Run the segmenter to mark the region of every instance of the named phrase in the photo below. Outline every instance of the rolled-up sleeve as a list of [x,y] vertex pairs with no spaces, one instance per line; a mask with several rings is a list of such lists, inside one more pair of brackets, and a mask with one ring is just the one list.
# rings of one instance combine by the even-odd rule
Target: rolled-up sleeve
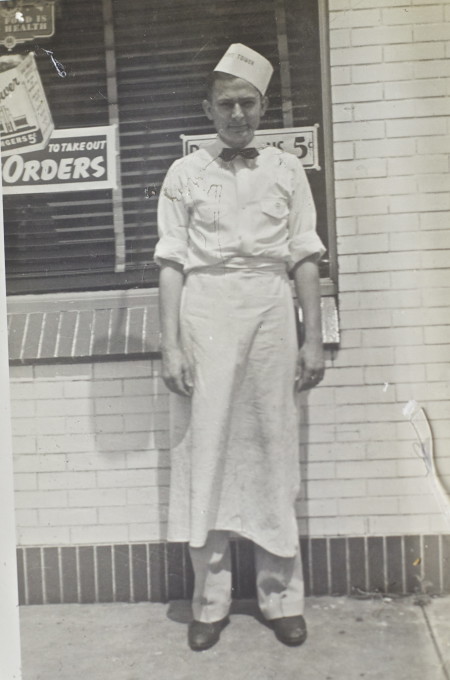
[[288,225],[289,233],[290,269],[307,257],[316,256],[317,260],[321,258],[326,250],[316,231],[316,211],[312,194],[303,166],[295,159],[292,169],[293,187]]
[[178,168],[179,163],[175,162],[169,170],[163,183],[158,204],[158,231],[159,239],[155,248],[154,259],[159,266],[163,260],[170,260],[184,266],[187,258],[187,251],[189,216],[189,212],[185,204],[182,178]]

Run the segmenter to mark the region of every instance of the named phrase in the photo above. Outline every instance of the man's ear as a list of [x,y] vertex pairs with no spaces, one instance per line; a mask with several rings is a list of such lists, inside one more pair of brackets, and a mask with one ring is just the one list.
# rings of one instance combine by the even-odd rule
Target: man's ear
[[209,120],[213,120],[213,117],[211,111],[211,104],[209,100],[205,98],[202,103],[203,110],[205,114]]
[[262,96],[261,99],[261,116],[264,116],[269,104],[269,100],[268,97],[264,96]]

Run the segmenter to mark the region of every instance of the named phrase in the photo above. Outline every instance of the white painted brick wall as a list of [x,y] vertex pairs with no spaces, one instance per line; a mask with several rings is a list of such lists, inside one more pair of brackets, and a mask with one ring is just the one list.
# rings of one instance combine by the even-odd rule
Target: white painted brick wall
[[14,409],[14,439],[18,540],[21,545],[81,544],[161,539],[165,537],[169,476],[168,439],[168,395],[158,375],[158,362],[134,361],[77,366],[37,366],[33,368],[12,368],[11,392]]
[[[450,490],[450,457],[448,420],[450,409],[449,374],[443,367],[450,365],[449,175],[450,125],[448,120],[450,76],[448,49],[450,9],[447,2],[411,0],[330,0],[330,27],[331,36],[332,92],[334,118],[338,248],[340,269],[340,317],[343,343],[326,378],[327,388],[335,385],[336,441],[352,443],[354,456],[336,462],[336,477],[365,481],[365,495],[338,498],[338,511],[345,525],[353,512],[364,518],[364,533],[383,534],[449,531],[429,486],[424,464],[415,453],[413,428],[402,415],[403,405],[414,398],[425,408],[433,429],[436,463],[445,486]],[[345,385],[346,371],[362,367],[362,381]],[[314,392],[310,399],[310,410],[321,407]],[[340,456],[340,450],[331,446],[329,461]],[[309,447],[308,459],[314,459],[314,446]],[[373,101],[379,87],[382,91],[378,101]],[[339,366],[339,385],[334,381]],[[343,45],[344,35],[350,43]]]
[[[450,282],[449,175],[450,5],[444,0],[329,0],[334,147],[339,268],[341,348],[327,357],[328,370],[323,385],[302,397],[302,497],[298,504],[299,530],[312,536],[371,535],[450,532],[431,490],[423,462],[416,453],[414,431],[401,412],[407,400],[416,399],[426,410],[433,429],[436,464],[444,484],[450,490]],[[169,478],[167,394],[158,375],[158,362],[135,362],[13,368],[12,385],[18,535],[21,545],[79,544],[159,540],[165,537]]]

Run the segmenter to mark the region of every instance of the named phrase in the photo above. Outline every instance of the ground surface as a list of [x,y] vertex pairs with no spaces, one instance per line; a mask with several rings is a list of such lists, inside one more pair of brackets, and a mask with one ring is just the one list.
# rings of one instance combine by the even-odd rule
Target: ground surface
[[23,655],[23,680],[317,680],[450,680],[450,598],[434,598],[424,606],[418,606],[413,598],[397,599],[380,599],[307,598],[306,616],[310,638],[301,648],[288,648],[278,642],[271,631],[260,619],[255,605],[251,602],[235,603],[230,623],[222,633],[220,642],[210,650],[200,653],[191,652],[186,643],[187,622],[190,617],[190,606],[183,601],[169,604],[115,604],[30,606],[21,608],[21,626]]

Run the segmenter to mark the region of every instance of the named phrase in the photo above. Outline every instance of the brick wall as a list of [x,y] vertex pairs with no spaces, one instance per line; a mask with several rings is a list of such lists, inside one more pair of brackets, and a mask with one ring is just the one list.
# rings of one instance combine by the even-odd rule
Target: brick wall
[[[449,221],[450,193],[449,157],[450,5],[445,1],[405,0],[330,0],[330,32],[338,251],[342,344],[324,387],[311,396],[312,416],[319,419],[323,403],[336,406],[333,444],[321,444],[323,464],[334,465],[336,480],[335,507],[345,526],[353,516],[354,528],[372,534],[449,531],[439,507],[430,492],[423,464],[413,449],[414,432],[402,413],[403,406],[412,398],[425,408],[434,434],[436,464],[445,486],[450,490],[450,317]],[[330,533],[335,520],[331,517],[314,524],[317,532]],[[315,457],[320,453],[315,445],[310,450]]]
[[[330,0],[330,33],[339,279],[339,306],[342,341],[339,350],[327,357],[328,370],[323,385],[302,398],[302,440],[303,497],[298,504],[300,533],[335,546],[326,559],[337,564],[339,550],[349,565],[353,557],[349,546],[360,537],[450,533],[417,451],[414,430],[401,411],[411,398],[425,408],[433,430],[437,470],[446,488],[450,490],[450,336],[449,297],[450,293],[449,162],[450,4],[423,0]],[[18,539],[22,546],[57,546],[155,542],[164,539],[169,475],[168,454],[168,396],[158,376],[158,361],[130,361],[12,368],[12,388]],[[411,537],[410,543],[395,544],[398,555],[407,555],[407,545],[428,545]],[[372,543],[353,543],[368,561]],[[347,536],[346,544],[328,542],[330,537]]]
[[151,360],[70,365],[43,365],[12,368],[13,379],[11,389],[13,422],[18,540],[21,545],[62,545],[157,540],[164,537],[169,470],[168,457],[168,396],[158,376],[158,363]]

